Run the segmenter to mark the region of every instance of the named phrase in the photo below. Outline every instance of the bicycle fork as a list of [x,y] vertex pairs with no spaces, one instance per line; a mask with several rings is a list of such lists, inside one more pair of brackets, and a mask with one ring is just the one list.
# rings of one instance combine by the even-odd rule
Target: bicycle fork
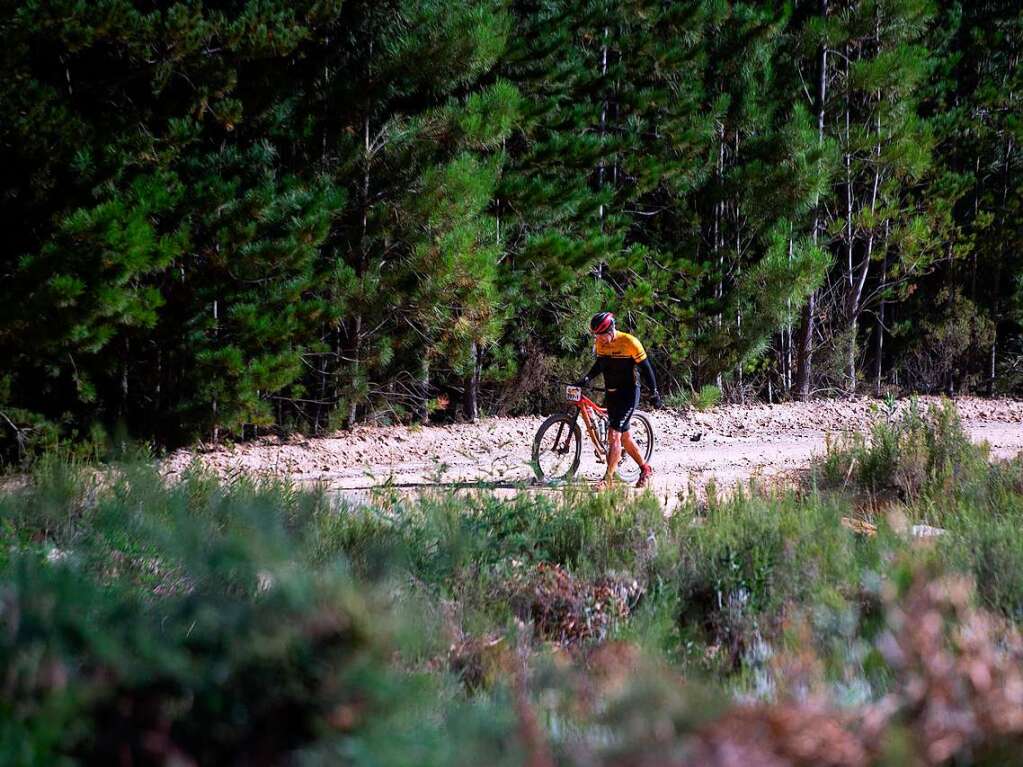
[[[571,425],[567,425],[563,420],[558,423],[558,430],[554,440],[553,447],[551,452],[562,455],[567,454],[570,448],[572,433],[572,429]],[[566,432],[565,440],[562,446],[562,434]]]

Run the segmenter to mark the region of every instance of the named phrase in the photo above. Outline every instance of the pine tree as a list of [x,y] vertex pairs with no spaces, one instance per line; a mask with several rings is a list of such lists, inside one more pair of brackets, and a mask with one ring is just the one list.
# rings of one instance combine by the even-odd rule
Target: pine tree
[[[924,108],[936,128],[936,162],[943,172],[931,195],[942,207],[948,233],[947,249],[954,257],[926,287],[922,301],[908,309],[938,323],[949,304],[932,300],[935,295],[953,288],[959,292],[968,314],[978,310],[980,319],[993,323],[994,335],[984,349],[971,348],[971,359],[961,361],[963,370],[972,369],[978,378],[986,379],[985,392],[994,392],[1000,367],[1012,372],[1019,357],[1020,316],[1012,311],[1017,285],[1012,277],[1022,268],[1018,256],[1023,251],[1021,210],[1023,153],[1018,112],[1023,73],[1020,60],[1023,47],[1023,14],[1016,3],[986,2],[961,6],[943,3],[930,42],[938,61]],[[914,354],[913,346],[908,340],[892,351],[900,355]],[[1008,378],[1005,387],[1019,385]]]
[[[153,429],[163,419],[186,417],[185,432],[270,420],[265,400],[271,391],[294,378],[301,343],[291,323],[282,328],[257,315],[276,310],[275,301],[299,312],[310,261],[341,198],[318,181],[279,176],[279,152],[265,136],[260,112],[287,97],[286,62],[314,32],[337,18],[333,3],[247,4],[224,12],[186,3],[145,11],[126,1],[65,7],[48,3],[22,3],[4,25],[7,102],[22,119],[11,122],[5,146],[23,172],[24,185],[4,200],[3,219],[24,221],[9,269],[1,343],[16,358],[13,388],[28,407],[55,416],[65,410]],[[59,69],[43,52],[65,50]],[[32,314],[53,314],[53,322],[31,322]],[[233,215],[258,217],[223,226]]]
[[1018,4],[995,0],[969,5],[921,0],[800,0],[794,3],[626,0],[382,0],[258,0],[156,3],[25,0],[0,7],[0,159],[7,171],[0,215],[9,238],[0,260],[0,429],[7,456],[39,443],[116,427],[166,442],[245,435],[269,428],[321,430],[366,419],[424,419],[448,398],[471,420],[487,409],[532,411],[543,404],[546,382],[571,376],[589,355],[585,319],[605,307],[645,341],[666,390],[720,382],[730,395],[856,391],[867,369],[876,393],[888,382],[956,391],[984,380],[986,391],[1021,386],[1021,211],[1020,60],[1023,20]]
[[714,171],[694,199],[701,220],[700,235],[704,253],[703,320],[699,341],[695,383],[732,378],[739,398],[745,396],[744,372],[763,356],[773,334],[792,321],[792,311],[819,287],[827,259],[813,241],[807,219],[832,163],[831,147],[814,132],[808,109],[776,99],[787,82],[781,54],[793,19],[790,9],[743,4],[713,18],[715,33],[706,74],[707,107],[719,114],[713,144]]
[[[422,418],[435,387],[431,382],[430,359],[437,354],[431,334],[436,319],[450,310],[447,301],[467,300],[481,304],[461,316],[473,329],[463,338],[467,347],[485,347],[491,334],[487,300],[449,292],[459,270],[467,269],[482,277],[481,296],[487,293],[486,261],[496,262],[496,254],[481,249],[488,200],[473,195],[470,207],[460,210],[453,194],[433,185],[466,182],[458,192],[473,191],[466,175],[479,155],[483,188],[492,188],[490,160],[515,115],[515,91],[500,83],[480,83],[491,71],[504,48],[508,21],[497,2],[478,2],[456,8],[430,0],[398,0],[390,3],[350,3],[345,8],[346,33],[322,53],[322,88],[310,93],[301,109],[320,125],[327,152],[327,168],[337,186],[347,189],[350,204],[327,241],[334,287],[327,296],[340,310],[321,344],[321,359],[330,359],[337,413],[348,423],[374,408],[402,415],[413,410]],[[461,363],[452,371],[461,383],[467,369]],[[453,218],[442,213],[444,205],[454,205]],[[481,319],[469,321],[478,308]]]
[[516,351],[526,367],[523,377],[545,366],[544,359],[580,352],[586,318],[600,308],[611,308],[656,351],[654,359],[663,370],[689,353],[693,316],[686,304],[696,286],[688,213],[677,209],[706,172],[705,148],[713,119],[699,113],[704,14],[700,3],[682,3],[669,7],[647,2],[562,2],[539,6],[525,2],[512,7],[527,31],[508,55],[506,73],[523,91],[528,121],[510,146],[510,166],[498,195],[513,218],[509,224],[508,267],[526,323],[515,328]]
[[[817,199],[813,238],[835,258],[828,291],[813,296],[804,309],[799,341],[800,355],[797,389],[802,398],[809,395],[812,383],[854,391],[858,378],[858,342],[861,315],[894,296],[896,290],[919,278],[942,253],[942,213],[927,200],[931,163],[932,129],[920,115],[919,103],[933,62],[922,42],[933,16],[928,2],[885,2],[828,2],[804,11],[798,43],[791,51],[793,68],[800,72],[809,69],[811,51],[815,51],[818,84],[816,104],[821,145],[834,141],[841,154],[841,164]],[[811,362],[815,345],[826,354],[814,375]],[[818,311],[831,319],[825,325],[818,324]]]
[[[873,308],[880,294],[894,285],[920,275],[941,251],[940,228],[932,227],[926,203],[919,194],[931,165],[932,130],[919,115],[919,100],[932,64],[927,50],[920,42],[933,15],[928,3],[909,0],[901,2],[855,4],[842,18],[846,33],[842,44],[846,58],[841,71],[846,127],[839,132],[844,161],[844,215],[836,218],[829,227],[844,255],[836,261],[842,265],[844,291],[840,298],[845,326],[841,335],[846,350],[845,387],[849,393],[856,391],[859,318],[866,307]],[[924,233],[933,228],[932,238]]]

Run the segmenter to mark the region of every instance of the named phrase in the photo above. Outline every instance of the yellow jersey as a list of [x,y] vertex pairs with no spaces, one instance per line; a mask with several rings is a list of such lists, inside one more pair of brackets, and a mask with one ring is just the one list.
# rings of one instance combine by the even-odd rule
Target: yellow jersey
[[597,338],[594,349],[601,372],[604,377],[605,386],[609,392],[620,389],[638,386],[636,366],[648,358],[640,341],[633,335],[617,330],[611,339],[601,336]]

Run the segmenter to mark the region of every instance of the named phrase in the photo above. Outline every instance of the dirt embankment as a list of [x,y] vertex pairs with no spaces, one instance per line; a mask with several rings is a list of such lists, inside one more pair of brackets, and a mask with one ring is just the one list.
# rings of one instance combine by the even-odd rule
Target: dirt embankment
[[[499,488],[530,482],[533,476],[528,464],[533,436],[542,418],[487,418],[478,423],[418,428],[400,427],[363,427],[324,438],[267,439],[203,451],[178,451],[167,459],[163,468],[170,479],[196,459],[226,479],[241,472],[270,473],[302,482],[320,481],[354,498],[365,497],[373,487],[384,483],[409,488],[483,481]],[[826,441],[849,431],[863,430],[880,417],[876,400],[720,406],[706,412],[663,410],[652,414],[656,437],[654,458],[656,493],[668,499],[692,487],[702,488],[711,479],[724,488],[752,477],[782,477],[806,467],[813,456],[824,451]],[[1023,401],[963,398],[954,403],[974,441],[989,441],[994,457],[1010,457],[1023,449]],[[597,480],[603,468],[585,448],[579,478]],[[938,401],[924,397],[920,402],[925,406]]]

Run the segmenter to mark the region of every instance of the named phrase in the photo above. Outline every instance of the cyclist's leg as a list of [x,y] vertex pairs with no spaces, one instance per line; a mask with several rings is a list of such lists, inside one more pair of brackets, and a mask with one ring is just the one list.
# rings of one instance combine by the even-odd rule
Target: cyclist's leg
[[613,428],[609,428],[608,433],[608,440],[609,446],[606,472],[604,479],[605,483],[609,483],[613,480],[622,452],[621,432]]
[[634,411],[638,404],[640,392],[637,386],[635,394],[634,400],[625,417],[622,434],[622,444],[624,449],[635,462],[641,468],[644,464],[643,456],[633,439],[629,430],[629,422]]
[[643,457],[641,452],[631,436],[630,432],[627,431],[622,434],[622,445],[625,451],[636,463],[640,467],[644,465]]
[[608,485],[614,478],[622,453],[622,434],[628,430],[628,425],[637,402],[637,398],[633,392],[625,392],[617,391],[609,394],[606,401],[608,417],[608,458],[603,485]]

